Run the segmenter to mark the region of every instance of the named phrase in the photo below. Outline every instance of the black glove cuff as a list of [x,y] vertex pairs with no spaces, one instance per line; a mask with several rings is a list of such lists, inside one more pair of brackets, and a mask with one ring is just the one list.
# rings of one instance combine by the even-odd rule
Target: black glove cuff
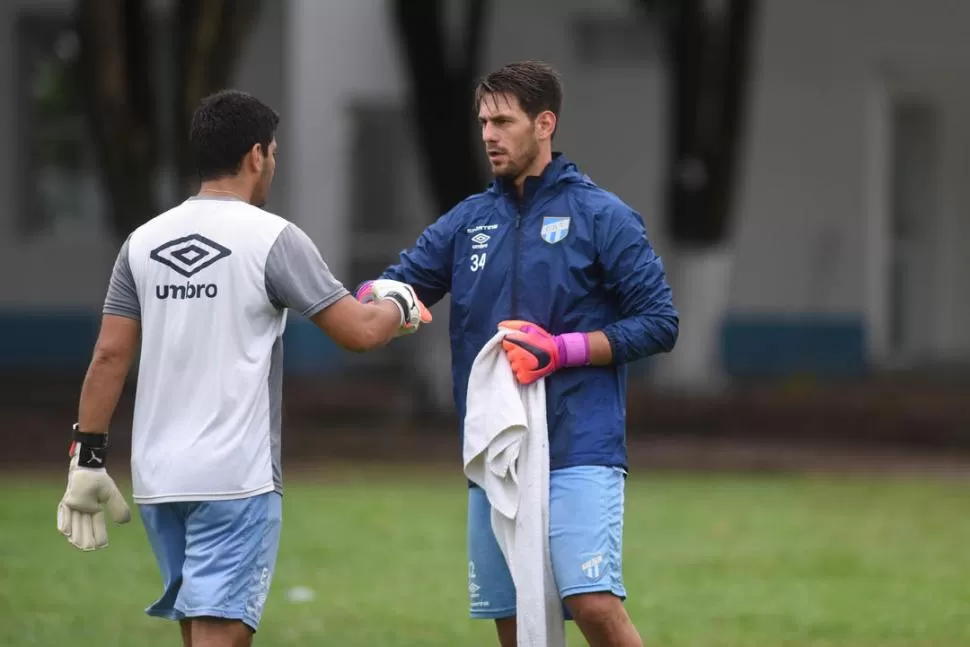
[[401,310],[402,320],[402,325],[410,325],[410,315],[411,309],[405,297],[396,293],[391,293],[386,296],[397,303]]
[[106,464],[108,445],[108,441],[107,434],[80,432],[76,423],[72,430],[72,439],[77,445],[75,449],[78,455],[78,466],[89,468],[104,468]]

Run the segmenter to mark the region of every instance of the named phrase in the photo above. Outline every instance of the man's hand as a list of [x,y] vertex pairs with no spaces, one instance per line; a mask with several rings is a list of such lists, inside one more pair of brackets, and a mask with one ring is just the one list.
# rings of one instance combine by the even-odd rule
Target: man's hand
[[590,356],[589,341],[585,333],[570,333],[554,336],[535,324],[529,322],[516,320],[501,321],[498,327],[515,330],[504,337],[502,344],[517,380],[522,385],[530,384],[564,367],[588,365]]
[[[107,532],[102,505],[106,505],[113,520],[119,524],[127,523],[131,517],[130,510],[123,496],[103,466],[106,453],[106,440],[99,445],[96,441],[89,444],[76,441],[72,443],[67,488],[58,506],[57,515],[58,530],[67,537],[70,543],[81,550],[90,551],[106,547],[108,543]],[[86,437],[92,437],[100,434],[80,434]]]
[[369,303],[381,299],[393,299],[402,310],[402,325],[397,336],[414,334],[422,323],[428,323],[432,321],[431,313],[418,298],[412,287],[404,283],[388,279],[366,281],[360,285],[356,292],[355,296],[360,303]]

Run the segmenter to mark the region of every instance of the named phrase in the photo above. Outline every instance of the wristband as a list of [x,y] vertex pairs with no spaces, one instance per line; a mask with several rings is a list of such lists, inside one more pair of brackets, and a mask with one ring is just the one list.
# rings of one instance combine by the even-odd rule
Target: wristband
[[590,356],[589,337],[584,333],[566,333],[555,337],[556,342],[559,353],[560,365],[569,367],[584,366],[589,364]]
[[78,466],[97,469],[105,467],[108,447],[108,441],[107,434],[81,432],[77,423],[72,426],[72,441],[69,453],[72,457],[76,452],[78,456]]

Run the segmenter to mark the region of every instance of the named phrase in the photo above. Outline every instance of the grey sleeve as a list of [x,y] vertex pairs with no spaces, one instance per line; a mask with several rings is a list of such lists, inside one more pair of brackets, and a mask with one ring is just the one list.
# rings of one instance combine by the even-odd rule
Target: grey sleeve
[[103,313],[121,316],[137,320],[141,318],[140,304],[129,260],[129,237],[123,244],[116,259],[110,279],[107,293],[103,307]]
[[279,308],[290,308],[310,318],[350,293],[342,283],[334,277],[312,240],[297,226],[289,224],[279,235],[268,255],[265,268],[265,280],[266,292],[272,304]]

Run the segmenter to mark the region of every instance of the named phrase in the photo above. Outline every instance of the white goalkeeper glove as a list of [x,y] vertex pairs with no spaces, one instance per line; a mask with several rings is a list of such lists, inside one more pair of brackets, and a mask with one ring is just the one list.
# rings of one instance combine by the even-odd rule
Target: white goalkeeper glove
[[402,324],[396,336],[408,335],[416,332],[422,323],[428,323],[432,321],[432,316],[430,312],[418,298],[411,286],[405,283],[388,279],[379,279],[365,282],[357,289],[355,297],[362,303],[368,303],[381,299],[391,299],[398,305],[402,313]]
[[83,551],[90,551],[106,547],[108,542],[105,520],[101,505],[105,505],[115,523],[122,524],[130,522],[131,514],[128,505],[112,478],[108,475],[104,466],[107,453],[107,435],[80,433],[75,426],[71,448],[67,488],[58,506],[57,515],[58,530],[67,537],[71,544]]

